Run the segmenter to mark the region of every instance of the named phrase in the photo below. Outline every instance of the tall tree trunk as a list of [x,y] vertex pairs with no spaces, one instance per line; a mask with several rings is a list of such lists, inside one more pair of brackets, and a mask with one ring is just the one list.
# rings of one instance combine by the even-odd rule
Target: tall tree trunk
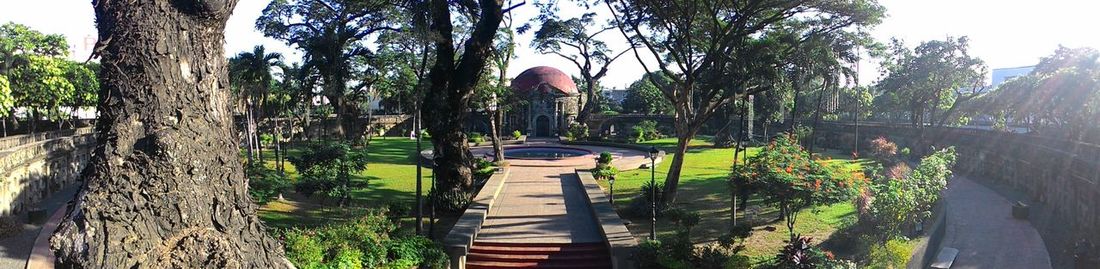
[[[677,148],[669,169],[666,175],[664,186],[664,202],[670,206],[676,200],[677,188],[685,156],[690,142],[694,137],[698,130],[698,127],[694,124],[687,124],[692,126],[686,126],[686,129],[680,128],[683,131],[679,131]],[[681,123],[677,123],[679,126]]]
[[494,162],[501,162],[504,160],[503,151],[503,144],[501,140],[501,120],[503,112],[499,109],[489,113],[490,115],[489,119],[492,135],[491,139],[493,144],[494,152]]
[[246,111],[245,132],[245,136],[247,140],[246,144],[247,146],[246,155],[247,153],[247,164],[251,165],[255,164],[254,143],[254,137],[252,134],[252,124],[251,120],[252,118],[252,114],[251,105],[247,105]]
[[229,107],[229,94],[223,35],[225,24],[237,1],[152,0],[130,1],[99,0],[95,4],[103,68],[99,75],[101,85],[99,106],[100,118],[96,125],[98,146],[82,176],[85,182],[51,239],[51,247],[56,255],[59,268],[290,268],[279,242],[271,237],[255,214],[257,208],[247,193],[247,182],[239,157],[239,148]]
[[469,109],[469,104],[475,85],[482,77],[492,46],[493,41],[503,17],[501,2],[492,0],[479,0],[480,14],[473,31],[463,45],[463,56],[457,58],[449,2],[445,0],[431,0],[428,9],[432,20],[428,29],[435,37],[436,60],[429,74],[430,86],[422,107],[430,109],[425,117],[434,147],[436,170],[439,193],[455,190],[470,191],[472,186],[472,157],[463,128]]

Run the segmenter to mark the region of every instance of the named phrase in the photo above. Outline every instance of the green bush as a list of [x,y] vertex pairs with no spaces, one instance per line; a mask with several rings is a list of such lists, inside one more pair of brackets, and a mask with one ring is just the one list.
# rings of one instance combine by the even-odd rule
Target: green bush
[[661,217],[666,209],[664,198],[664,185],[660,182],[656,182],[655,187],[648,182],[644,182],[639,191],[638,196],[633,199],[628,208],[628,211],[635,216],[640,217],[647,217],[651,215],[651,196],[655,188],[656,192],[656,216]]
[[650,120],[646,120],[640,122],[632,127],[634,137],[632,137],[636,143],[652,140],[660,139],[661,135],[657,127],[657,122]]
[[283,231],[282,236],[284,240],[287,257],[296,267],[306,269],[349,268],[411,268],[419,266],[426,268],[444,268],[446,257],[441,247],[426,238],[413,235],[395,235],[397,226],[387,218],[384,211],[372,211],[361,218],[348,222],[311,229],[292,229]]
[[469,141],[476,144],[480,144],[485,142],[485,137],[480,133],[475,132],[469,134]]
[[522,136],[522,132],[519,130],[514,130],[512,133],[512,137],[515,139],[520,139]]
[[438,193],[429,193],[429,202],[435,204],[435,209],[439,212],[446,214],[461,214],[472,199],[471,194],[460,190],[451,190]]
[[952,174],[951,169],[955,163],[956,155],[953,147],[933,153],[923,158],[918,166],[903,179],[892,180],[888,179],[876,180],[877,184],[872,187],[873,197],[868,212],[870,224],[864,224],[875,227],[873,231],[881,242],[901,236],[904,227],[931,216],[931,209],[940,198],[941,192],[946,188],[947,180]]
[[274,136],[270,134],[260,134],[259,136],[260,144],[263,146],[268,146],[273,144],[274,142]]
[[868,268],[875,268],[894,269],[905,268],[909,261],[912,250],[905,241],[895,239],[887,241],[885,245],[876,245],[871,247],[868,257]]
[[248,191],[254,202],[261,205],[266,204],[279,195],[291,185],[289,179],[267,168],[260,164],[250,165],[246,168],[246,174],[249,179],[248,183],[249,187]]
[[589,136],[589,130],[586,125],[575,123],[571,123],[566,133],[566,138],[570,140],[586,140]]
[[597,159],[597,163],[600,164],[610,164],[613,159],[613,155],[609,152],[605,151],[600,153]]

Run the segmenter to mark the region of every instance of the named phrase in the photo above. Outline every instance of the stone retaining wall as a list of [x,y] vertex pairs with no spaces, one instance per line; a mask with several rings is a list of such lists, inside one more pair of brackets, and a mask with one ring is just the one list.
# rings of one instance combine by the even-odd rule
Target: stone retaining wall
[[90,128],[80,129],[6,138],[1,143],[11,143],[15,146],[0,150],[0,216],[7,216],[21,214],[55,192],[76,182],[80,173],[90,157],[95,140]]
[[[1032,223],[1041,231],[1054,231],[1068,234],[1067,238],[1086,239],[1095,244],[1100,242],[1100,184],[1100,145],[1056,139],[1031,135],[962,128],[926,128],[923,132],[907,126],[889,125],[861,126],[859,127],[861,140],[865,141],[880,136],[886,136],[898,143],[899,147],[909,147],[915,156],[922,156],[934,147],[941,148],[955,146],[959,155],[956,172],[984,179],[988,182],[1018,190],[1033,202],[1041,204],[1045,212],[1033,212]],[[854,125],[831,123],[822,125],[821,131],[824,138],[818,141],[831,141],[838,144],[852,144],[844,138],[854,131]],[[1048,242],[1048,246],[1053,244],[1064,244],[1068,242]],[[850,147],[845,145],[829,145],[824,146]]]

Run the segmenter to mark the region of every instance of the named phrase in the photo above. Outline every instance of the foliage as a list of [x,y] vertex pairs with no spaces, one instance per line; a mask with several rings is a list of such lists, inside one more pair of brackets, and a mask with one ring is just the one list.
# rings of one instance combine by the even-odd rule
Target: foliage
[[1095,119],[1100,117],[1100,51],[1093,48],[1074,48],[1060,47],[1052,54],[1043,58],[1028,75],[1007,81],[984,98],[989,106],[989,112],[998,115],[998,120],[1006,121],[1010,119],[1014,122],[1023,124],[1033,130],[1050,132],[1055,131],[1065,132],[1066,137],[1077,139],[1089,128],[1094,127]]
[[318,192],[332,198],[342,198],[343,202],[348,202],[352,186],[350,184],[350,174],[364,170],[367,165],[366,155],[354,150],[349,144],[342,142],[330,141],[326,142],[311,143],[302,151],[301,155],[289,158],[298,170],[300,174],[300,178],[295,187],[300,192],[308,196]]
[[11,89],[10,84],[6,76],[0,73],[0,117],[7,117],[14,106],[14,100]]
[[67,61],[61,58],[37,55],[26,55],[22,58],[25,62],[12,68],[9,74],[9,78],[16,107],[28,107],[38,113],[43,113],[51,119],[62,119],[66,117],[59,109],[72,98],[75,90],[73,85],[66,77]]
[[957,112],[960,106],[983,93],[986,89],[982,87],[987,69],[982,60],[969,54],[969,37],[943,39],[923,42],[912,50],[899,40],[893,40],[891,51],[883,64],[886,70],[884,77],[874,85],[882,94],[875,108],[885,114],[904,112],[914,126],[920,127],[928,125],[940,126],[958,122],[963,119]]
[[786,220],[788,228],[792,236],[795,222],[799,211],[807,207],[830,204],[851,199],[855,196],[862,183],[840,173],[838,168],[827,166],[811,158],[810,154],[795,143],[796,139],[794,135],[781,135],[768,144],[766,148],[758,154],[749,158],[747,168],[736,168],[732,177],[740,181],[748,181],[740,184],[752,186],[763,195],[766,202],[776,205]]
[[419,265],[428,268],[443,268],[446,263],[446,257],[441,247],[426,238],[413,235],[395,235],[397,226],[385,217],[385,211],[372,211],[352,222],[329,225],[314,229],[292,229],[281,232],[285,245],[287,257],[297,268],[410,268]]
[[629,211],[633,216],[644,217],[649,217],[652,213],[651,207],[653,203],[653,195],[656,194],[656,215],[661,218],[668,206],[664,198],[664,185],[660,182],[656,182],[653,184],[647,181],[641,185],[638,195],[633,199],[629,206]]
[[829,269],[856,269],[854,262],[836,259],[832,253],[821,249],[817,246],[812,244],[812,238],[799,236],[792,239],[780,252],[776,257],[775,269],[814,269],[818,268]]
[[90,63],[84,64],[72,61],[66,61],[65,72],[65,77],[73,86],[72,98],[68,99],[64,105],[74,108],[96,107],[98,101],[99,87],[98,79],[96,74],[99,67],[97,63]]
[[567,139],[572,140],[587,140],[589,136],[589,130],[587,125],[576,123],[571,123],[567,131],[566,130],[566,135]]
[[616,176],[618,174],[619,170],[615,167],[609,164],[598,164],[593,171],[593,175],[597,180],[604,179],[609,179]]
[[429,203],[434,204],[437,211],[446,214],[461,214],[470,203],[472,200],[472,196],[470,193],[460,190],[448,190],[437,193],[434,191],[428,194],[429,199]]
[[903,228],[907,225],[924,219],[930,216],[932,207],[939,200],[942,190],[946,188],[947,180],[952,174],[951,168],[955,164],[956,156],[955,149],[951,147],[934,153],[923,158],[917,168],[902,179],[894,179],[876,180],[880,182],[872,187],[874,197],[871,203],[869,212],[875,231],[881,242],[900,236]]
[[650,120],[644,120],[632,126],[633,134],[633,138],[637,144],[638,143],[646,141],[659,139],[661,138],[661,134],[657,128],[657,122]]
[[[634,113],[664,115],[673,113],[672,106],[667,99],[662,96],[660,87],[669,87],[671,82],[670,78],[658,72],[645,75],[628,86],[626,95],[622,102],[622,110],[627,113]],[[653,81],[658,81],[655,85]]]
[[482,133],[474,132],[468,135],[469,139],[471,142],[476,144],[480,144],[485,142],[485,138]]
[[641,243],[639,250],[635,256],[639,268],[724,268],[729,262],[744,259],[738,254],[745,246],[720,243],[712,243],[699,246],[694,245],[690,238],[691,229],[698,223],[701,217],[697,212],[691,212],[678,209],[672,209],[668,211],[668,218],[677,224],[675,234],[661,236],[659,240],[646,240]]
[[884,245],[875,245],[871,247],[868,257],[868,268],[874,268],[895,269],[906,268],[912,254],[912,249],[902,240],[895,239],[887,241]]
[[246,168],[246,174],[249,179],[249,187],[248,191],[254,202],[261,205],[266,204],[279,195],[291,185],[290,181],[285,177],[271,170],[260,164],[250,165]]
[[515,139],[519,139],[523,136],[522,132],[518,130],[514,130],[512,133],[512,137]]
[[872,140],[865,151],[869,157],[870,157],[874,160],[879,162],[886,166],[888,166],[898,162],[897,157],[897,152],[898,148],[896,144],[888,140],[884,137],[881,136]]
[[[542,24],[534,34],[531,46],[536,49],[539,53],[556,55],[567,60],[580,70],[581,79],[580,88],[584,93],[585,100],[578,116],[578,121],[584,123],[601,102],[602,96],[599,80],[608,74],[610,64],[631,49],[622,49],[616,53],[598,36],[616,27],[612,25],[604,25],[598,21],[592,6],[586,2],[579,3],[585,10],[580,16],[566,19],[558,17],[559,11],[554,3],[542,5],[540,15],[535,19]],[[574,133],[574,138],[588,137]]]

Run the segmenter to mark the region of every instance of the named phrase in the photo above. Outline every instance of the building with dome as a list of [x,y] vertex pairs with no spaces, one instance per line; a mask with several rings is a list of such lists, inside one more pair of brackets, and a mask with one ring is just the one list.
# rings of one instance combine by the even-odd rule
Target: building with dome
[[542,137],[562,135],[577,116],[582,101],[581,94],[571,77],[558,69],[546,66],[539,66],[525,70],[513,79],[510,86],[519,99],[527,101],[526,105],[513,111],[510,115],[506,117],[505,131],[519,130],[528,135]]

